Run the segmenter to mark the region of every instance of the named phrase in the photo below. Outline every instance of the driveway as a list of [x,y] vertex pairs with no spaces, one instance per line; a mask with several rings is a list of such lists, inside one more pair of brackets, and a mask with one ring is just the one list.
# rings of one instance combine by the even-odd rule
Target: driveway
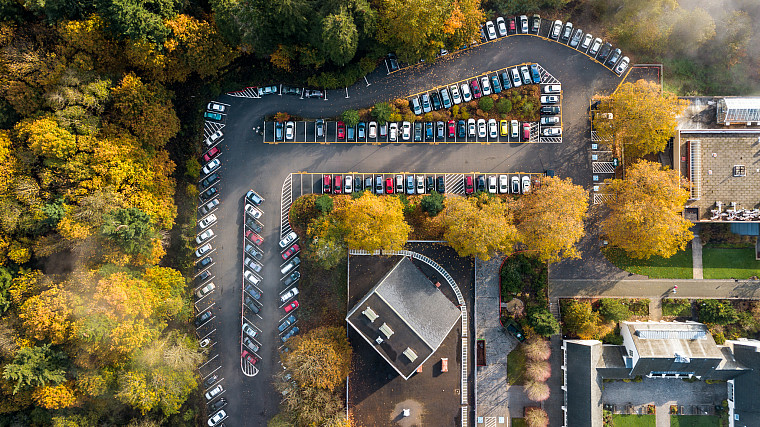
[[[482,172],[510,170],[536,173],[552,168],[560,176],[570,176],[576,182],[588,187],[591,175],[588,154],[588,128],[586,112],[590,96],[595,92],[611,92],[621,80],[614,74],[573,49],[535,37],[511,37],[448,56],[435,64],[416,67],[387,75],[384,65],[368,76],[369,87],[362,81],[348,89],[349,98],[345,98],[345,91],[329,91],[327,100],[301,100],[295,97],[271,95],[260,99],[220,97],[221,101],[230,104],[224,139],[220,144],[222,165],[220,189],[222,203],[215,213],[217,218],[213,273],[217,287],[215,294],[216,319],[211,320],[217,342],[210,355],[216,355],[229,404],[225,409],[229,415],[226,424],[232,426],[260,426],[278,412],[279,395],[272,386],[272,374],[283,368],[279,364],[277,324],[283,313],[279,307],[280,274],[279,235],[280,197],[283,180],[291,172],[379,171]],[[302,145],[298,144],[266,145],[251,129],[263,123],[264,116],[282,111],[306,117],[333,117],[350,108],[366,107],[378,102],[415,93],[430,87],[522,62],[536,62],[561,81],[563,88],[563,144],[458,144],[433,146],[420,144],[358,145]],[[260,373],[253,378],[242,375],[240,364],[241,269],[243,220],[243,195],[252,187],[267,200],[262,205],[264,265],[261,302],[265,305],[256,326],[261,329]]]

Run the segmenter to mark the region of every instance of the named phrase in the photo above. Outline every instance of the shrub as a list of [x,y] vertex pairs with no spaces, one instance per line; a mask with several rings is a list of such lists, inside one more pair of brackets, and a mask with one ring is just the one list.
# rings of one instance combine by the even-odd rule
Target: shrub
[[539,402],[547,400],[550,396],[550,388],[546,383],[529,380],[525,382],[524,389],[527,397],[532,401]]
[[525,374],[527,378],[534,381],[543,382],[548,380],[551,375],[551,367],[548,361],[529,361],[525,367]]
[[509,99],[505,98],[501,98],[496,104],[497,110],[500,114],[504,114],[509,113],[512,109],[512,103]]
[[541,408],[532,407],[530,408],[526,408],[524,421],[525,420],[527,427],[546,427],[549,425],[549,421],[548,414]]
[[485,112],[488,112],[492,110],[494,106],[494,102],[492,98],[488,97],[483,97],[479,100],[478,105],[479,109]]
[[343,121],[349,126],[355,126],[359,123],[360,119],[360,117],[358,111],[354,110],[347,110],[343,112],[341,116]]
[[324,214],[330,213],[333,209],[334,205],[333,200],[330,196],[326,195],[322,195],[317,198],[315,202],[315,206],[318,210]]
[[630,318],[631,313],[627,306],[619,299],[609,298],[605,298],[600,301],[599,312],[606,322],[618,322]]
[[700,301],[699,306],[699,321],[705,323],[711,323],[723,325],[735,322],[738,318],[737,312],[730,303],[718,300],[710,299]]
[[444,196],[436,191],[433,191],[432,193],[422,198],[420,205],[422,209],[426,213],[431,216],[436,216],[442,211],[444,207],[443,203],[444,199]]
[[564,302],[562,316],[566,334],[576,336],[582,339],[592,339],[598,334],[600,315],[592,309],[591,303],[587,301],[579,301],[571,300]]
[[289,120],[290,119],[290,115],[287,113],[283,112],[279,112],[275,114],[274,118],[276,121],[281,123]]
[[539,338],[531,338],[523,343],[521,346],[522,351],[526,358],[530,360],[543,361],[550,359],[551,351],[550,342],[547,340]]
[[527,311],[528,315],[527,317],[528,323],[534,330],[538,334],[545,337],[548,337],[559,332],[560,328],[557,320],[545,307],[533,306],[534,307],[529,307]]

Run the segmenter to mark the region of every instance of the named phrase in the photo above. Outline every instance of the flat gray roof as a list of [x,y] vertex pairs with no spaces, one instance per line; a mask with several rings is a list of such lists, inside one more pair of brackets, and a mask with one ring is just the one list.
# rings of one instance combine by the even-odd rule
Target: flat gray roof
[[692,358],[700,358],[723,359],[722,354],[705,325],[697,323],[665,322],[622,322],[622,327],[628,329],[640,357],[645,358],[672,358],[676,355]]

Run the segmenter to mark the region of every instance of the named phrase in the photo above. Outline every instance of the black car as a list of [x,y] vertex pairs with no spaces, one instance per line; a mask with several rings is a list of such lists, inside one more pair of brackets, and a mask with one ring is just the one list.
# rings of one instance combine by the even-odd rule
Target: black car
[[261,294],[253,285],[249,284],[247,284],[245,288],[245,291],[256,300],[260,300]]
[[372,191],[372,178],[371,176],[365,178],[364,185],[365,189],[369,191]]
[[431,176],[427,176],[426,179],[426,192],[429,193],[430,193],[435,190],[434,182],[434,178]]
[[256,304],[255,304],[253,298],[252,300],[249,296],[245,296],[244,303],[245,306],[249,309],[255,314],[258,314],[260,310]]
[[218,375],[214,374],[204,381],[204,386],[207,388],[213,385],[218,379],[219,378]]
[[208,187],[220,179],[219,175],[217,173],[213,173],[204,179],[203,179],[201,183],[201,187],[204,189],[208,188]]
[[615,49],[612,53],[609,58],[606,62],[607,67],[613,67],[617,62],[620,59],[621,51],[620,49]]
[[212,263],[213,263],[213,261],[212,257],[208,256],[200,260],[196,265],[196,267],[200,269],[204,268]]
[[227,400],[223,397],[218,400],[212,404],[210,406],[210,412],[216,411],[222,408],[227,405]]
[[398,59],[397,58],[395,54],[391,53],[389,54],[388,55],[388,64],[390,71],[395,71],[399,69]]
[[211,310],[209,310],[202,313],[196,318],[195,323],[195,327],[199,327],[204,324],[209,320],[211,319],[212,315]]
[[544,106],[540,108],[540,114],[543,115],[556,115],[560,113],[560,107],[558,106]]
[[353,182],[353,191],[356,192],[362,192],[363,188],[362,187],[363,183],[361,179],[357,176],[358,177],[354,177]]
[[460,119],[458,122],[457,126],[458,132],[458,137],[461,138],[465,138],[466,136],[466,125],[465,121]]
[[198,282],[201,283],[205,281],[211,277],[213,275],[207,270],[205,271],[203,271],[197,278]]
[[301,88],[298,88],[286,86],[282,86],[282,89],[281,94],[286,95],[294,95],[301,96],[302,90]]
[[432,104],[433,110],[438,110],[442,108],[442,103],[440,97],[440,96],[437,92],[433,91],[431,94]]
[[261,233],[263,229],[263,227],[256,221],[252,218],[246,216],[245,224],[251,229],[257,233]]
[[286,278],[284,282],[284,286],[287,287],[296,282],[300,277],[300,273],[299,271],[295,271]]
[[214,187],[212,187],[200,194],[200,198],[205,201],[206,200],[208,200],[213,197],[218,193],[218,190]]
[[601,49],[596,59],[603,63],[604,63],[611,51],[612,47],[613,46],[609,43],[605,43]]
[[417,142],[421,142],[422,140],[422,123],[418,122],[414,122],[414,141]]
[[444,176],[438,176],[437,181],[437,189],[438,193],[443,194],[445,193],[445,185]]
[[476,185],[477,191],[485,191],[486,189],[485,178],[483,175],[479,175],[476,179]]

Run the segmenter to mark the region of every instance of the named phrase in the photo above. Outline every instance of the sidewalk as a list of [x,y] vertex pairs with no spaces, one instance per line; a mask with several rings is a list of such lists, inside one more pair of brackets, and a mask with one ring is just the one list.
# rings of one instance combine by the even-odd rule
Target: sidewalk
[[[729,280],[681,279],[631,279],[609,280],[561,279],[555,279],[549,278],[549,298],[596,297],[657,298],[673,297],[694,299],[701,298],[750,299],[760,299],[760,280]],[[672,295],[671,290],[675,284],[679,287],[676,295]]]

